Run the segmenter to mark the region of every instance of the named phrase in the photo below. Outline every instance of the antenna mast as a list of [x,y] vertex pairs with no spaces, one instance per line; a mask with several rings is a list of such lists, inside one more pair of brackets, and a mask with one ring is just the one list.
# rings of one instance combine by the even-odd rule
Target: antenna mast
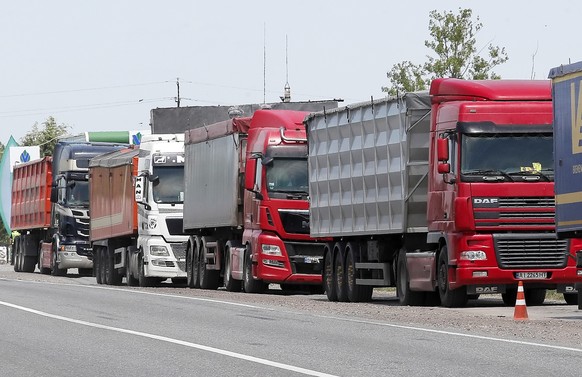
[[284,94],[280,99],[284,102],[290,102],[291,100],[291,95],[289,82],[288,77],[288,37],[286,34],[286,83],[284,89]]
[[266,102],[266,23],[264,23],[264,51],[263,62],[264,66],[263,79],[263,104],[267,103]]

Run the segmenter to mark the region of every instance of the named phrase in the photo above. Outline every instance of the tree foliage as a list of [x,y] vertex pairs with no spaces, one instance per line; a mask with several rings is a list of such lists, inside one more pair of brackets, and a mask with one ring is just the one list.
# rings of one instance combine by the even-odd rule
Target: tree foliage
[[[431,50],[435,55],[427,55],[427,61],[423,64],[415,64],[409,61],[405,61],[395,64],[387,74],[391,86],[381,88],[392,96],[402,92],[425,90],[433,78],[446,77],[478,80],[483,79],[499,79],[500,76],[493,72],[493,68],[508,61],[508,56],[504,47],[495,46],[489,43],[482,49],[477,49],[477,35],[483,26],[478,16],[473,20],[472,9],[459,9],[458,14],[448,10],[441,13],[434,10],[429,13],[429,33],[432,39],[424,42],[425,46]],[[486,54],[482,56],[482,51],[486,49]]]
[[21,138],[20,145],[27,146],[40,145],[41,156],[48,156],[52,155],[53,149],[57,142],[58,138],[68,135],[69,126],[62,124],[58,125],[53,116],[49,116],[46,121],[42,123],[42,128],[41,130],[38,123],[34,124],[31,131]]

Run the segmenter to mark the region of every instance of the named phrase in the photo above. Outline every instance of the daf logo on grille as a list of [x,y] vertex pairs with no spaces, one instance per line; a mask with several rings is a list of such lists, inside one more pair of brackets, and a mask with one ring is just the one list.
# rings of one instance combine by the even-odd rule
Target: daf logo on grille
[[498,199],[496,198],[474,198],[473,202],[475,203],[473,204],[496,204],[498,203]]
[[499,206],[499,198],[494,198],[488,197],[490,198],[473,198],[473,206],[476,208],[495,208]]

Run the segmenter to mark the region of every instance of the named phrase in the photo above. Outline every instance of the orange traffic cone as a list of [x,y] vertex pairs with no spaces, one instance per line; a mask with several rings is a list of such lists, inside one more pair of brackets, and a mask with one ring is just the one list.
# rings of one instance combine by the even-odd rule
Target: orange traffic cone
[[527,320],[528,316],[524,293],[524,290],[522,281],[519,281],[515,306],[514,315],[514,320]]

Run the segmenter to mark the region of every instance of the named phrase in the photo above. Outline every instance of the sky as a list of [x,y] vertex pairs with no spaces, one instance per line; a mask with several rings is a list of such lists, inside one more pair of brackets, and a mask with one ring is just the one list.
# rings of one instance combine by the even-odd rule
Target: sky
[[493,70],[506,79],[546,79],[550,68],[582,60],[582,51],[576,41],[582,12],[582,1],[566,0],[556,3],[538,0],[522,1],[427,1],[315,0],[271,1],[246,0],[232,1],[66,0],[0,0],[0,142],[6,144],[11,135],[18,141],[37,124],[41,125],[50,115],[69,128],[71,134],[93,131],[128,130],[149,130],[150,109],[175,106],[180,86],[180,106],[228,105],[279,101],[287,81],[290,85],[292,101],[342,98],[346,104],[384,97],[380,87],[388,85],[386,74],[394,64],[407,60],[421,65],[432,52],[423,45],[429,37],[428,26],[430,10],[457,12],[459,8],[469,8],[484,26],[477,35],[477,45],[485,50],[489,43],[506,48],[509,61]]

